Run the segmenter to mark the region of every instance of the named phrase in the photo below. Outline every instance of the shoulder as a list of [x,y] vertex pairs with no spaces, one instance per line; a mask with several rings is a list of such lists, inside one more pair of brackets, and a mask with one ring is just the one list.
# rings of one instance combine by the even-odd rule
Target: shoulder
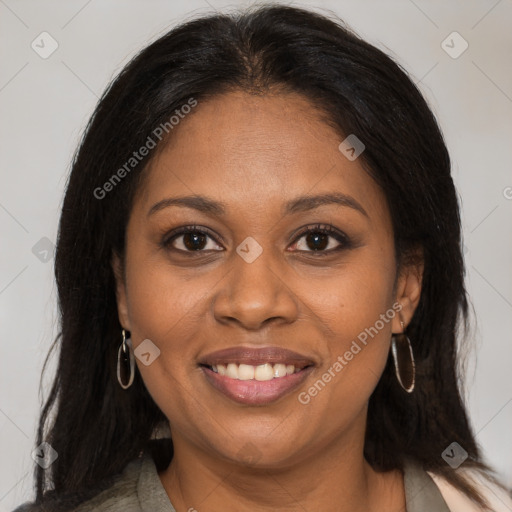
[[[493,512],[510,512],[512,509],[512,497],[503,489],[486,476],[480,471],[473,469],[460,469],[459,471],[466,477],[473,482],[474,486],[487,501]],[[481,508],[472,501],[463,493],[438,474],[429,471],[427,472],[439,489],[451,512],[481,512]]]
[[140,512],[141,509],[137,493],[137,485],[141,469],[142,461],[140,457],[130,462],[110,487],[104,490],[91,499],[81,504],[69,512]]
[[53,506],[49,505],[32,503],[28,502],[21,505],[12,512],[50,512],[54,510],[69,512],[141,512],[141,509],[138,497],[137,486],[141,470],[143,459],[139,457],[131,461],[120,474],[115,477],[112,484],[107,488],[101,491],[93,497],[83,502],[78,505],[65,507],[65,503],[59,502],[53,502]]

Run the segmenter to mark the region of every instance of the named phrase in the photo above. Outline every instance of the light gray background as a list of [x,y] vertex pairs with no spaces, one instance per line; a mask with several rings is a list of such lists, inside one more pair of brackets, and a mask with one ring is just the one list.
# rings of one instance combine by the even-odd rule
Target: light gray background
[[[0,512],[9,510],[32,495],[32,452],[40,403],[39,382],[43,360],[58,329],[52,261],[44,263],[31,250],[43,236],[55,243],[59,210],[71,158],[81,132],[103,89],[134,53],[187,16],[249,3],[232,4],[221,0],[193,0],[183,4],[171,1],[86,0],[65,2],[0,0],[0,135],[3,147],[0,153],[0,218],[2,249],[0,256],[0,319],[2,356],[0,360]],[[335,11],[368,41],[387,51],[413,75],[437,115],[453,159],[453,174],[462,200],[468,286],[474,307],[474,348],[468,356],[466,388],[472,422],[485,455],[507,484],[512,486],[512,236],[512,83],[511,60],[512,0],[431,2],[418,0],[372,1],[308,1],[294,4]],[[48,59],[42,59],[30,46],[43,30],[49,32],[60,46]],[[470,44],[467,50],[455,60],[446,53],[440,44],[455,30]],[[42,383],[45,398],[55,365],[55,356]],[[460,50],[459,42],[447,43]]]

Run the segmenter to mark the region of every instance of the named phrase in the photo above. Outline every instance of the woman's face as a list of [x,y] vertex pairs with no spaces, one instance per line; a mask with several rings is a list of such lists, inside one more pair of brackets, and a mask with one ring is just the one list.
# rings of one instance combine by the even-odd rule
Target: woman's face
[[407,325],[419,296],[419,279],[407,269],[397,277],[390,215],[383,193],[363,169],[359,159],[349,160],[338,147],[343,139],[321,119],[308,102],[298,95],[255,96],[234,91],[201,104],[175,128],[169,143],[152,163],[142,190],[137,194],[127,229],[125,280],[118,274],[118,306],[121,325],[131,332],[138,367],[149,393],[169,420],[177,452],[185,445],[212,457],[269,467],[284,467],[342,440],[360,448],[364,434],[367,402],[385,366],[392,332],[402,332],[398,312]]

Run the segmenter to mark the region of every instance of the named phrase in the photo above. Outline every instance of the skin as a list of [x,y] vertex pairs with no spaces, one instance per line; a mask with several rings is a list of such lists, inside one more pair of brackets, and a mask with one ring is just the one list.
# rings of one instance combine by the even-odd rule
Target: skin
[[[131,332],[134,348],[147,337],[162,351],[148,367],[136,359],[139,370],[150,394],[169,420],[176,453],[168,468],[158,475],[176,511],[304,511],[405,511],[403,476],[399,471],[376,473],[362,456],[368,401],[386,364],[392,333],[403,332],[398,314],[305,406],[298,401],[298,393],[308,390],[349,347],[354,339],[399,301],[401,320],[408,325],[420,298],[422,266],[412,264],[397,272],[390,215],[384,194],[362,167],[359,159],[350,162],[337,148],[342,139],[305,98],[295,94],[250,95],[237,90],[202,103],[176,127],[170,140],[147,169],[147,178],[136,196],[128,225],[124,271],[114,256],[120,325]],[[304,354],[315,362],[315,368],[301,387],[271,404],[256,407],[236,403],[215,390],[206,380],[196,361],[214,350],[241,345],[252,347],[279,346]],[[349,195],[364,208],[366,215],[353,208],[336,204],[323,205],[311,210],[282,215],[284,202],[306,194],[313,195],[334,192]],[[149,209],[160,200],[183,195],[204,195],[226,204],[226,214],[219,216],[173,205],[148,216]],[[330,224],[353,240],[347,247],[331,237],[325,250],[344,247],[320,257],[306,236],[297,236],[299,228],[318,224]],[[203,252],[186,251],[184,235],[164,248],[161,242],[172,229],[193,224],[209,229],[217,239],[205,237]],[[250,235],[263,249],[261,256],[248,264],[235,250]]]

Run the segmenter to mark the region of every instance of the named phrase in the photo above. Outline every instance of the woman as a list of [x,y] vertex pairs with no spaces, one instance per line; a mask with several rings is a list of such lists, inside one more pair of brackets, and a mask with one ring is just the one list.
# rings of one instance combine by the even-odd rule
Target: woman
[[[124,69],[101,99],[75,158],[62,210],[55,266],[62,320],[59,369],[40,421],[38,441],[47,470],[37,467],[36,500],[16,510],[183,511],[265,511],[269,510],[392,511],[507,510],[512,504],[481,458],[458,387],[456,332],[467,316],[459,212],[447,151],[436,121],[416,87],[394,61],[335,21],[305,10],[281,6],[266,6],[236,15],[213,15],[182,24],[146,48]],[[57,409],[48,427],[51,409]]]

